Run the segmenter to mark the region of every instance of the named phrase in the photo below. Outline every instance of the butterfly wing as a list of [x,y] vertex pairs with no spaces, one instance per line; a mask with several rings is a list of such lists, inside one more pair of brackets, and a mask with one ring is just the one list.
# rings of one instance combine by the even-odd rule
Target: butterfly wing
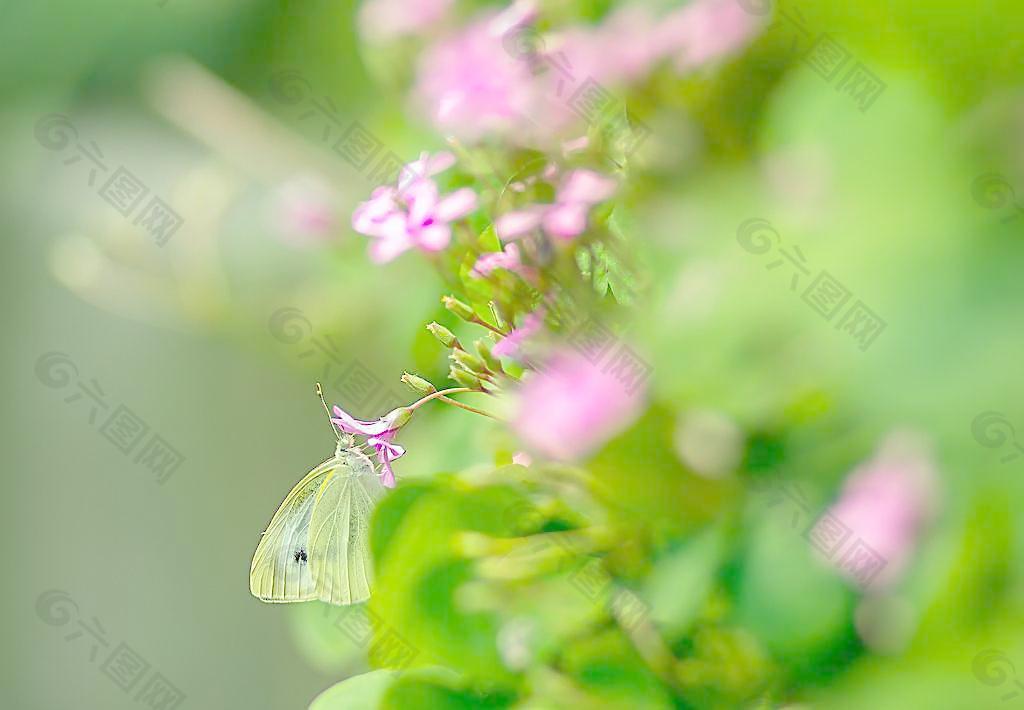
[[[309,472],[290,492],[274,515],[255,552],[250,571],[250,589],[252,594],[263,601],[276,603],[306,601],[318,598],[309,558],[309,527],[320,488],[331,479],[331,474],[341,463],[337,457],[331,457]],[[304,552],[307,559],[301,559]]]
[[369,524],[374,506],[383,494],[383,488],[369,459],[358,450],[350,449],[339,452],[339,463],[319,489],[309,525],[309,559],[317,598],[330,604],[343,605],[359,603],[369,598],[373,575],[369,546]]

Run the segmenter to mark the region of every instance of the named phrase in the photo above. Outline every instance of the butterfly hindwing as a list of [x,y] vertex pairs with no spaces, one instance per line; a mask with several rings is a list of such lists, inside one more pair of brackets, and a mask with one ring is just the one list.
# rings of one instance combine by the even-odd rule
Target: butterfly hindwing
[[319,489],[310,524],[309,538],[310,564],[318,598],[331,604],[344,605],[362,602],[369,598],[373,576],[369,545],[369,526],[373,508],[384,491],[369,459],[357,450],[341,451],[339,465]]
[[292,602],[312,600],[318,598],[309,560],[309,528],[318,492],[336,466],[336,458],[332,457],[309,472],[290,492],[273,517],[254,554],[250,574],[250,590],[253,595],[265,602]]

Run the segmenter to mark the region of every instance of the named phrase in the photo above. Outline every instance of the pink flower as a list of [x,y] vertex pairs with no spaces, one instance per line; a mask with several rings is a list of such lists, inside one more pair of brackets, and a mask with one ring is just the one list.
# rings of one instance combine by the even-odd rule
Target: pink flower
[[424,105],[431,119],[440,130],[471,142],[491,133],[504,133],[520,128],[534,101],[531,71],[529,65],[506,47],[503,38],[531,17],[512,7],[505,13],[478,21],[463,29],[460,33],[433,46],[422,55],[418,65],[415,94],[418,102]]
[[521,388],[518,411],[512,426],[529,448],[553,459],[567,461],[576,460],[597,449],[609,439],[629,426],[642,411],[644,395],[641,389],[617,377],[614,370],[606,372],[576,352],[565,351],[553,356],[546,369],[527,380]]
[[343,433],[367,437],[366,443],[375,448],[381,467],[381,482],[384,487],[394,488],[396,484],[391,462],[405,454],[405,448],[392,443],[395,434],[411,418],[411,411],[406,408],[398,408],[378,420],[370,422],[355,419],[338,407],[334,405],[331,421]]
[[482,278],[488,276],[496,269],[504,269],[518,274],[528,281],[533,281],[537,276],[537,270],[522,263],[519,247],[515,243],[507,245],[502,252],[492,252],[481,255],[475,263],[471,271],[474,276]]
[[421,33],[444,17],[451,7],[453,0],[369,0],[362,5],[359,16],[359,24],[364,35],[372,41],[382,41]]
[[[883,588],[895,582],[907,565],[925,526],[935,514],[938,503],[938,485],[936,472],[924,445],[905,433],[888,437],[873,458],[855,468],[844,483],[839,500],[830,508],[829,513],[852,531],[851,539],[860,540],[882,559],[878,562],[882,566],[872,584]],[[844,574],[851,575],[848,569],[840,568]]]
[[540,308],[524,317],[522,325],[518,328],[514,329],[507,335],[494,345],[491,353],[498,357],[506,357],[519,358],[524,342],[534,335],[543,326],[545,313],[544,308]]
[[746,46],[761,28],[762,22],[757,16],[745,10],[737,0],[697,0],[665,16],[659,25],[652,42],[659,53],[675,57],[675,69],[684,72],[734,53]]
[[432,157],[425,153],[418,160],[405,166],[400,175],[399,187],[383,186],[376,188],[368,201],[361,203],[353,213],[352,226],[355,231],[374,238],[370,246],[370,256],[377,264],[389,261],[411,248],[418,248],[427,252],[437,252],[447,247],[451,239],[450,223],[464,217],[476,208],[477,200],[475,192],[469,188],[462,188],[444,197],[439,197],[437,184],[430,177],[452,165],[455,159],[449,154],[442,153]]
[[576,169],[565,175],[556,193],[554,204],[531,205],[522,210],[507,213],[494,222],[496,232],[500,239],[514,239],[530,232],[539,227],[552,236],[566,241],[579,236],[586,230],[588,213],[593,206],[610,198],[618,186],[614,179],[586,169]]

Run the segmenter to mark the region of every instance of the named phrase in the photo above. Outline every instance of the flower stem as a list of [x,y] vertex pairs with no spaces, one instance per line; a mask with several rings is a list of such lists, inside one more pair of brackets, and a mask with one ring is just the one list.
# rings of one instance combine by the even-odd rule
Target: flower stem
[[411,412],[430,400],[437,399],[446,403],[471,412],[494,419],[497,421],[503,421],[498,417],[483,410],[478,409],[449,398],[447,395],[468,392],[477,392],[489,394],[486,390],[479,390],[467,387],[457,387],[436,391],[422,398],[408,407]]
[[500,422],[505,421],[490,413],[464,404],[448,397],[441,397],[440,401],[444,402],[465,410],[471,412],[493,419]]
[[472,388],[464,387],[457,387],[436,391],[422,398],[416,402],[408,406],[408,410],[413,411],[430,400],[438,398],[444,398],[446,395],[451,394],[474,391]]
[[503,336],[507,335],[507,333],[499,328],[490,324],[477,316],[474,315],[470,322],[472,322],[496,333]]

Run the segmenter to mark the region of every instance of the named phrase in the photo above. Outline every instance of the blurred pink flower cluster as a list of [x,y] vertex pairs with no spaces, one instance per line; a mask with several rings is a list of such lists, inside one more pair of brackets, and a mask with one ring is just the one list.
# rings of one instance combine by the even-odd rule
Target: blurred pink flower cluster
[[569,102],[578,87],[592,81],[607,90],[642,81],[662,63],[669,62],[678,73],[688,72],[742,50],[759,31],[763,20],[744,10],[736,0],[697,0],[660,16],[642,3],[628,3],[597,24],[570,27],[541,36],[532,26],[539,13],[533,0],[520,0],[499,14],[488,14],[433,45],[421,56],[417,70],[416,99],[441,131],[473,142],[487,135],[498,134],[526,143],[549,143],[552,135],[579,121]]
[[554,204],[532,205],[522,210],[507,213],[496,220],[495,231],[502,240],[518,238],[539,228],[552,237],[568,241],[579,236],[586,230],[588,213],[593,206],[610,198],[618,187],[615,180],[590,170],[580,169],[569,172],[563,179],[556,193]]

